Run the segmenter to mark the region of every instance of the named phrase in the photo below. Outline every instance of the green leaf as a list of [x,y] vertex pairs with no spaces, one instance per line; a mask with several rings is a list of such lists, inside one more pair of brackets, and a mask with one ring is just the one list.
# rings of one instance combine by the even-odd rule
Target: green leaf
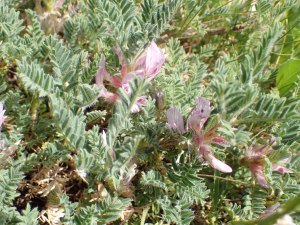
[[85,117],[80,115],[74,115],[74,114],[67,106],[63,99],[59,99],[54,96],[55,95],[50,95],[50,103],[51,113],[58,129],[58,134],[64,138],[75,150],[79,150],[82,149],[85,143],[85,125],[84,121]]
[[20,225],[36,225],[38,224],[37,217],[39,213],[37,209],[38,208],[34,208],[32,211],[30,205],[31,204],[27,203],[26,210],[23,210],[22,212],[23,216],[18,216],[18,220],[19,219],[23,222],[17,223]]
[[297,80],[297,75],[300,75],[300,59],[290,59],[289,61],[279,67],[278,75],[277,76],[276,81],[276,85],[279,90],[281,96],[284,96],[296,86],[295,83]]

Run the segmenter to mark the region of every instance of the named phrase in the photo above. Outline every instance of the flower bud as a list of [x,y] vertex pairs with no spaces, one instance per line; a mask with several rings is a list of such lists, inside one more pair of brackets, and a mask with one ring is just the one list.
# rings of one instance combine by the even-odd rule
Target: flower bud
[[163,110],[163,109],[165,106],[165,98],[164,94],[160,88],[156,89],[158,90],[155,90],[152,96],[152,98],[156,100],[156,106],[159,110]]

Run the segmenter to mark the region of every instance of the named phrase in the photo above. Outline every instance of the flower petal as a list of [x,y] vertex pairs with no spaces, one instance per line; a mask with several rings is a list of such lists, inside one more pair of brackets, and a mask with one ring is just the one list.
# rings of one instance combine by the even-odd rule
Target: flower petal
[[140,111],[140,107],[136,104],[134,104],[131,109],[131,113],[136,113]]
[[157,46],[153,41],[150,46],[149,46],[147,50],[146,63],[146,75],[149,81],[153,79],[155,75],[159,73],[164,62],[165,62],[165,58],[164,51]]
[[224,139],[219,137],[216,137],[212,139],[211,143],[214,143],[219,145],[223,147],[229,147],[233,145],[228,141]]
[[105,98],[106,98],[108,93],[107,89],[103,86],[103,87],[98,97],[102,98],[100,97]]
[[128,84],[128,81],[131,81],[132,83],[133,79],[133,74],[137,75],[135,76],[140,76],[144,78],[145,76],[145,72],[142,70],[136,70],[138,71],[134,71],[126,74],[123,79],[122,82],[122,84]]
[[204,98],[202,97],[198,97],[197,95],[196,100],[197,105],[193,113],[199,115],[203,118],[211,116],[210,115],[211,110],[210,106],[210,102]]
[[174,129],[174,130],[178,130],[179,133],[182,134],[184,133],[184,125],[183,118],[179,111],[178,110],[177,106],[175,106],[167,110],[167,116],[168,124],[167,126],[170,130],[172,133],[172,129],[170,129],[170,127]]
[[279,165],[273,165],[271,169],[273,171],[277,171],[281,173],[292,173],[294,172],[286,168]]
[[[201,97],[196,97],[196,102],[197,104],[194,110],[193,109],[193,114],[188,120],[188,125],[189,129],[191,129],[194,135],[200,136],[203,132],[203,128],[204,124],[208,118],[208,117],[210,114],[210,102],[207,100]],[[204,142],[206,143],[210,142],[208,141]],[[197,138],[194,139],[197,140]]]
[[203,128],[204,124],[202,118],[196,115],[194,117],[194,115],[190,117],[187,121],[189,129],[192,131],[193,135],[198,135],[198,136],[202,135],[203,131]]
[[143,106],[143,107],[147,106],[146,102],[145,100],[149,97],[147,96],[142,96],[138,97],[135,103],[131,109],[132,114],[133,113],[136,113],[140,111],[140,107]]
[[263,166],[261,165],[252,165],[250,168],[250,169],[254,176],[257,182],[263,187],[268,188],[270,187],[265,178],[263,171]]
[[216,136],[216,133],[215,133],[218,127],[219,127],[219,123],[217,122],[211,129],[204,133],[204,143],[210,143],[212,139]]
[[121,98],[117,95],[117,94],[109,92],[107,92],[107,94],[105,98],[105,101],[112,103],[114,103]]
[[270,187],[265,178],[263,173],[256,173],[254,174],[255,178],[259,184],[263,187],[268,188]]
[[106,70],[105,63],[106,59],[104,55],[103,55],[101,60],[98,66],[100,67],[96,75],[95,74],[96,78],[96,83],[98,86],[103,85],[103,78],[111,82],[112,81],[112,77],[111,79],[109,72]]
[[232,172],[232,168],[223,162],[213,156],[213,155],[209,149],[209,147],[204,145],[201,145],[200,148],[200,152],[204,153],[203,154],[203,158],[209,162],[212,167],[222,172],[226,173],[230,173]]
[[113,87],[118,88],[122,86],[122,81],[120,77],[116,76],[112,76],[112,82],[111,83]]
[[276,203],[273,205],[272,205],[265,209],[263,214],[258,218],[261,218],[259,219],[264,218],[275,213],[277,208],[280,206],[280,203],[278,202]]
[[281,163],[290,163],[290,162],[292,158],[293,157],[289,157],[287,158],[286,158],[282,160],[278,161]]

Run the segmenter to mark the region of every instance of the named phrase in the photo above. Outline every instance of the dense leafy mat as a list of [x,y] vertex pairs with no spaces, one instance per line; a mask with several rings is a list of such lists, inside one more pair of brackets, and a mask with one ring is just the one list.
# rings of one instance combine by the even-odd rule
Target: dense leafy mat
[[0,224],[210,224],[300,224],[300,167],[299,140],[300,134],[299,81],[300,69],[300,4],[298,0],[213,0],[143,0],[1,0],[0,5],[0,121],[1,130],[0,151]]

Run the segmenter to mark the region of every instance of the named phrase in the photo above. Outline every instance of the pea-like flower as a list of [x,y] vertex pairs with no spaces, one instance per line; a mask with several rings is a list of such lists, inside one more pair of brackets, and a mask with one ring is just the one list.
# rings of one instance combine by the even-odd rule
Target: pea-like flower
[[202,144],[200,146],[198,154],[202,154],[205,161],[206,159],[212,167],[222,172],[226,173],[230,173],[232,172],[232,168],[223,162],[218,159],[214,157],[211,151],[211,147],[207,145]]
[[[277,171],[283,173],[292,173],[294,172],[280,165],[276,164],[274,165],[272,165],[272,171]],[[291,157],[284,159],[279,161],[278,163],[282,164],[287,163],[289,163],[291,161]]]
[[95,76],[96,84],[99,88],[102,85],[103,87],[99,97],[105,97],[107,93],[107,89],[106,89],[103,85],[103,80],[105,77],[106,81],[108,79],[110,79],[110,75],[108,71],[106,70],[105,63],[106,59],[104,55],[103,55],[101,60],[98,66],[99,66],[99,70],[98,70],[96,75]]
[[[167,55],[164,55],[164,50],[157,47],[157,45],[153,42],[146,50],[136,61],[132,68],[130,65],[128,69],[126,63],[123,63],[123,54],[121,49],[118,44],[115,46],[114,51],[118,56],[119,62],[122,66],[122,70],[120,71],[122,76],[110,76],[109,72],[106,69],[105,63],[106,59],[103,54],[100,64],[99,62],[99,69],[96,75],[96,83],[98,87],[103,86],[99,97],[103,98],[107,101],[113,103],[120,99],[118,95],[110,92],[104,87],[103,83],[103,79],[107,80],[112,87],[118,88],[122,88],[130,96],[132,91],[128,82],[133,80],[133,74],[145,78],[150,81],[159,73]],[[147,96],[140,96],[136,101],[131,110],[132,114],[140,111],[142,106],[146,106],[146,102]],[[132,69],[127,74],[127,70]]]
[[[271,142],[272,144],[267,143],[264,145],[259,145],[257,149],[253,150],[253,145],[252,143],[245,153],[245,155],[241,162],[243,165],[249,168],[257,182],[263,187],[268,188],[270,187],[265,178],[264,174],[264,170],[267,164],[266,161],[267,156],[273,151],[272,145],[276,145],[275,139],[276,138],[272,137]],[[278,171],[282,173],[292,173],[294,172],[280,165],[274,164],[271,169],[273,171]],[[277,162],[281,164],[290,162],[291,158],[290,157]]]
[[168,127],[172,134],[173,134],[173,130],[177,130],[180,134],[183,134],[185,132],[184,129],[184,125],[183,118],[179,111],[178,110],[177,106],[175,106],[167,110],[167,118],[168,122],[166,124],[167,128]]
[[103,55],[101,60],[98,66],[99,66],[99,69],[96,75],[95,76],[96,84],[98,87],[103,86],[101,91],[99,95],[100,98],[104,98],[107,101],[113,103],[115,102],[120,98],[114,93],[109,92],[104,86],[103,81],[103,79],[109,80],[108,81],[115,84],[115,86],[119,85],[120,86],[118,78],[110,77],[110,75],[108,71],[106,69],[105,63],[106,59],[104,55]]
[[[201,157],[209,162],[212,167],[222,172],[227,173],[232,173],[232,168],[223,162],[214,157],[212,153],[212,148],[208,144],[214,143],[223,146],[232,146],[229,142],[222,138],[217,136],[216,131],[219,125],[218,121],[211,129],[204,133],[204,124],[207,120],[210,114],[211,110],[209,101],[201,97],[196,97],[196,106],[191,117],[187,121],[188,128],[192,131],[192,139],[195,150],[199,157]],[[179,112],[176,106],[171,108],[167,111],[167,115],[168,123],[165,124],[172,132],[172,128],[182,134],[184,133],[184,126],[182,117]]]
[[[145,74],[144,71],[140,70],[141,71],[137,71],[131,72],[125,75],[122,82],[122,89],[129,95],[131,95],[132,92],[130,86],[128,82],[130,81],[133,82],[133,74],[140,76],[144,78]],[[135,113],[140,111],[140,107],[143,106],[145,107],[147,105],[146,103],[146,99],[149,97],[147,96],[139,96],[136,101],[131,110],[132,113]]]
[[142,56],[138,58],[135,64],[134,70],[144,70],[145,72],[146,77],[150,82],[161,70],[161,68],[166,59],[167,55],[164,54],[165,50],[163,49],[158,48],[158,47],[153,41],[150,46],[148,48],[142,55]]
[[206,122],[209,116],[211,111],[210,106],[210,102],[207,100],[201,97],[196,97],[196,102],[197,104],[195,108],[191,117],[187,121],[189,129],[192,131],[193,135],[193,142],[197,147],[203,144],[204,139],[203,130],[204,123]]
[[212,167],[222,172],[227,173],[232,173],[232,168],[226,164],[219,160],[214,157],[211,151],[211,147],[207,144],[214,143],[223,146],[230,146],[231,144],[223,138],[217,137],[216,131],[219,125],[218,121],[211,129],[204,133],[204,124],[207,120],[210,114],[211,110],[209,101],[201,97],[197,97],[196,100],[197,105],[193,112],[192,116],[188,120],[188,128],[192,131],[193,135],[193,143],[195,147],[197,154],[202,157],[209,162]]

